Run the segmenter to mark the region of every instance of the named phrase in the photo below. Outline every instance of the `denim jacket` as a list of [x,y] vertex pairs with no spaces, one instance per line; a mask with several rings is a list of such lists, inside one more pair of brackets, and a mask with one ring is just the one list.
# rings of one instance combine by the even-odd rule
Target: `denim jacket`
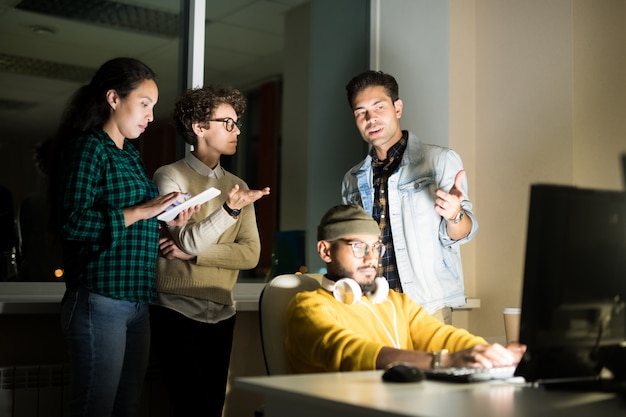
[[[430,313],[445,307],[459,307],[466,303],[460,248],[460,244],[468,242],[477,232],[478,224],[472,210],[472,205],[467,196],[467,181],[464,177],[462,188],[463,195],[462,208],[472,221],[472,227],[468,236],[455,242],[447,235],[446,222],[434,209],[437,189],[450,190],[454,183],[455,176],[463,167],[459,155],[450,149],[422,143],[415,135],[409,132],[408,144],[399,167],[388,179],[389,220],[392,233],[398,271],[403,291]],[[371,215],[373,207],[374,189],[372,185],[372,158],[369,154],[363,161],[353,167],[345,174],[342,185],[342,199],[345,204],[359,204]]]

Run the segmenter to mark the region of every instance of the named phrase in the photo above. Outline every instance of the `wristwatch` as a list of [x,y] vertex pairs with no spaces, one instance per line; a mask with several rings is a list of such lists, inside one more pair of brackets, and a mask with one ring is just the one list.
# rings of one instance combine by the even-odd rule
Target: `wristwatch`
[[454,224],[458,224],[463,218],[465,214],[464,210],[462,208],[453,219],[448,220],[450,223]]
[[240,215],[241,209],[232,209],[228,206],[226,202],[224,202],[223,207],[226,212],[231,216],[235,218]]
[[432,366],[433,369],[438,369],[442,367],[442,357],[443,355],[448,353],[448,349],[444,349],[442,350],[433,352],[432,355],[433,355]]

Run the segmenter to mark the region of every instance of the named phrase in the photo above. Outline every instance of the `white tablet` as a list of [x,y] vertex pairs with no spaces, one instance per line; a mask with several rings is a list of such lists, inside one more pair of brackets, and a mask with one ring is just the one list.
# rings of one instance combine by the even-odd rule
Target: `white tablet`
[[208,201],[217,196],[221,193],[217,188],[212,187],[182,202],[177,201],[173,204],[168,207],[165,211],[157,216],[157,219],[165,222],[173,220],[181,211],[193,206],[202,204]]

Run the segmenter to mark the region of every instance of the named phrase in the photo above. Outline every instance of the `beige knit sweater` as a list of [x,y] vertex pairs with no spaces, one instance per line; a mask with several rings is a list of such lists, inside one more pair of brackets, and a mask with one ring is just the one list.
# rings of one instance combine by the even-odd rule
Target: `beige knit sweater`
[[159,257],[157,267],[157,288],[158,292],[187,296],[211,301],[225,305],[233,305],[233,289],[240,270],[251,269],[257,265],[260,254],[260,243],[254,207],[253,205],[246,206],[236,219],[227,214],[222,206],[234,184],[238,184],[241,189],[248,189],[247,183],[218,166],[219,178],[211,178],[206,175],[210,170],[192,155],[188,155],[186,158],[160,168],[155,172],[154,179],[161,194],[176,191],[186,192],[195,195],[210,187],[215,187],[221,191],[220,195],[202,205],[201,209],[183,227],[168,227],[164,232],[172,237],[184,252],[198,256],[194,261],[171,260]]

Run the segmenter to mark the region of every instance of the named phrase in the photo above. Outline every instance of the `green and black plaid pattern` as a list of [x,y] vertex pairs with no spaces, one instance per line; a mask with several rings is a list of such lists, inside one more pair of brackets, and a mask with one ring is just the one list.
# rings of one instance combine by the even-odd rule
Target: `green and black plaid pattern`
[[68,143],[62,157],[57,198],[58,216],[63,243],[63,258],[66,281],[69,289],[81,285],[93,291],[109,297],[143,303],[149,303],[155,295],[156,260],[158,252],[158,223],[156,218],[139,221],[126,228],[121,209],[151,200],[158,195],[158,189],[147,176],[139,152],[129,141],[125,141],[124,149],[119,149],[103,130],[97,130]]

